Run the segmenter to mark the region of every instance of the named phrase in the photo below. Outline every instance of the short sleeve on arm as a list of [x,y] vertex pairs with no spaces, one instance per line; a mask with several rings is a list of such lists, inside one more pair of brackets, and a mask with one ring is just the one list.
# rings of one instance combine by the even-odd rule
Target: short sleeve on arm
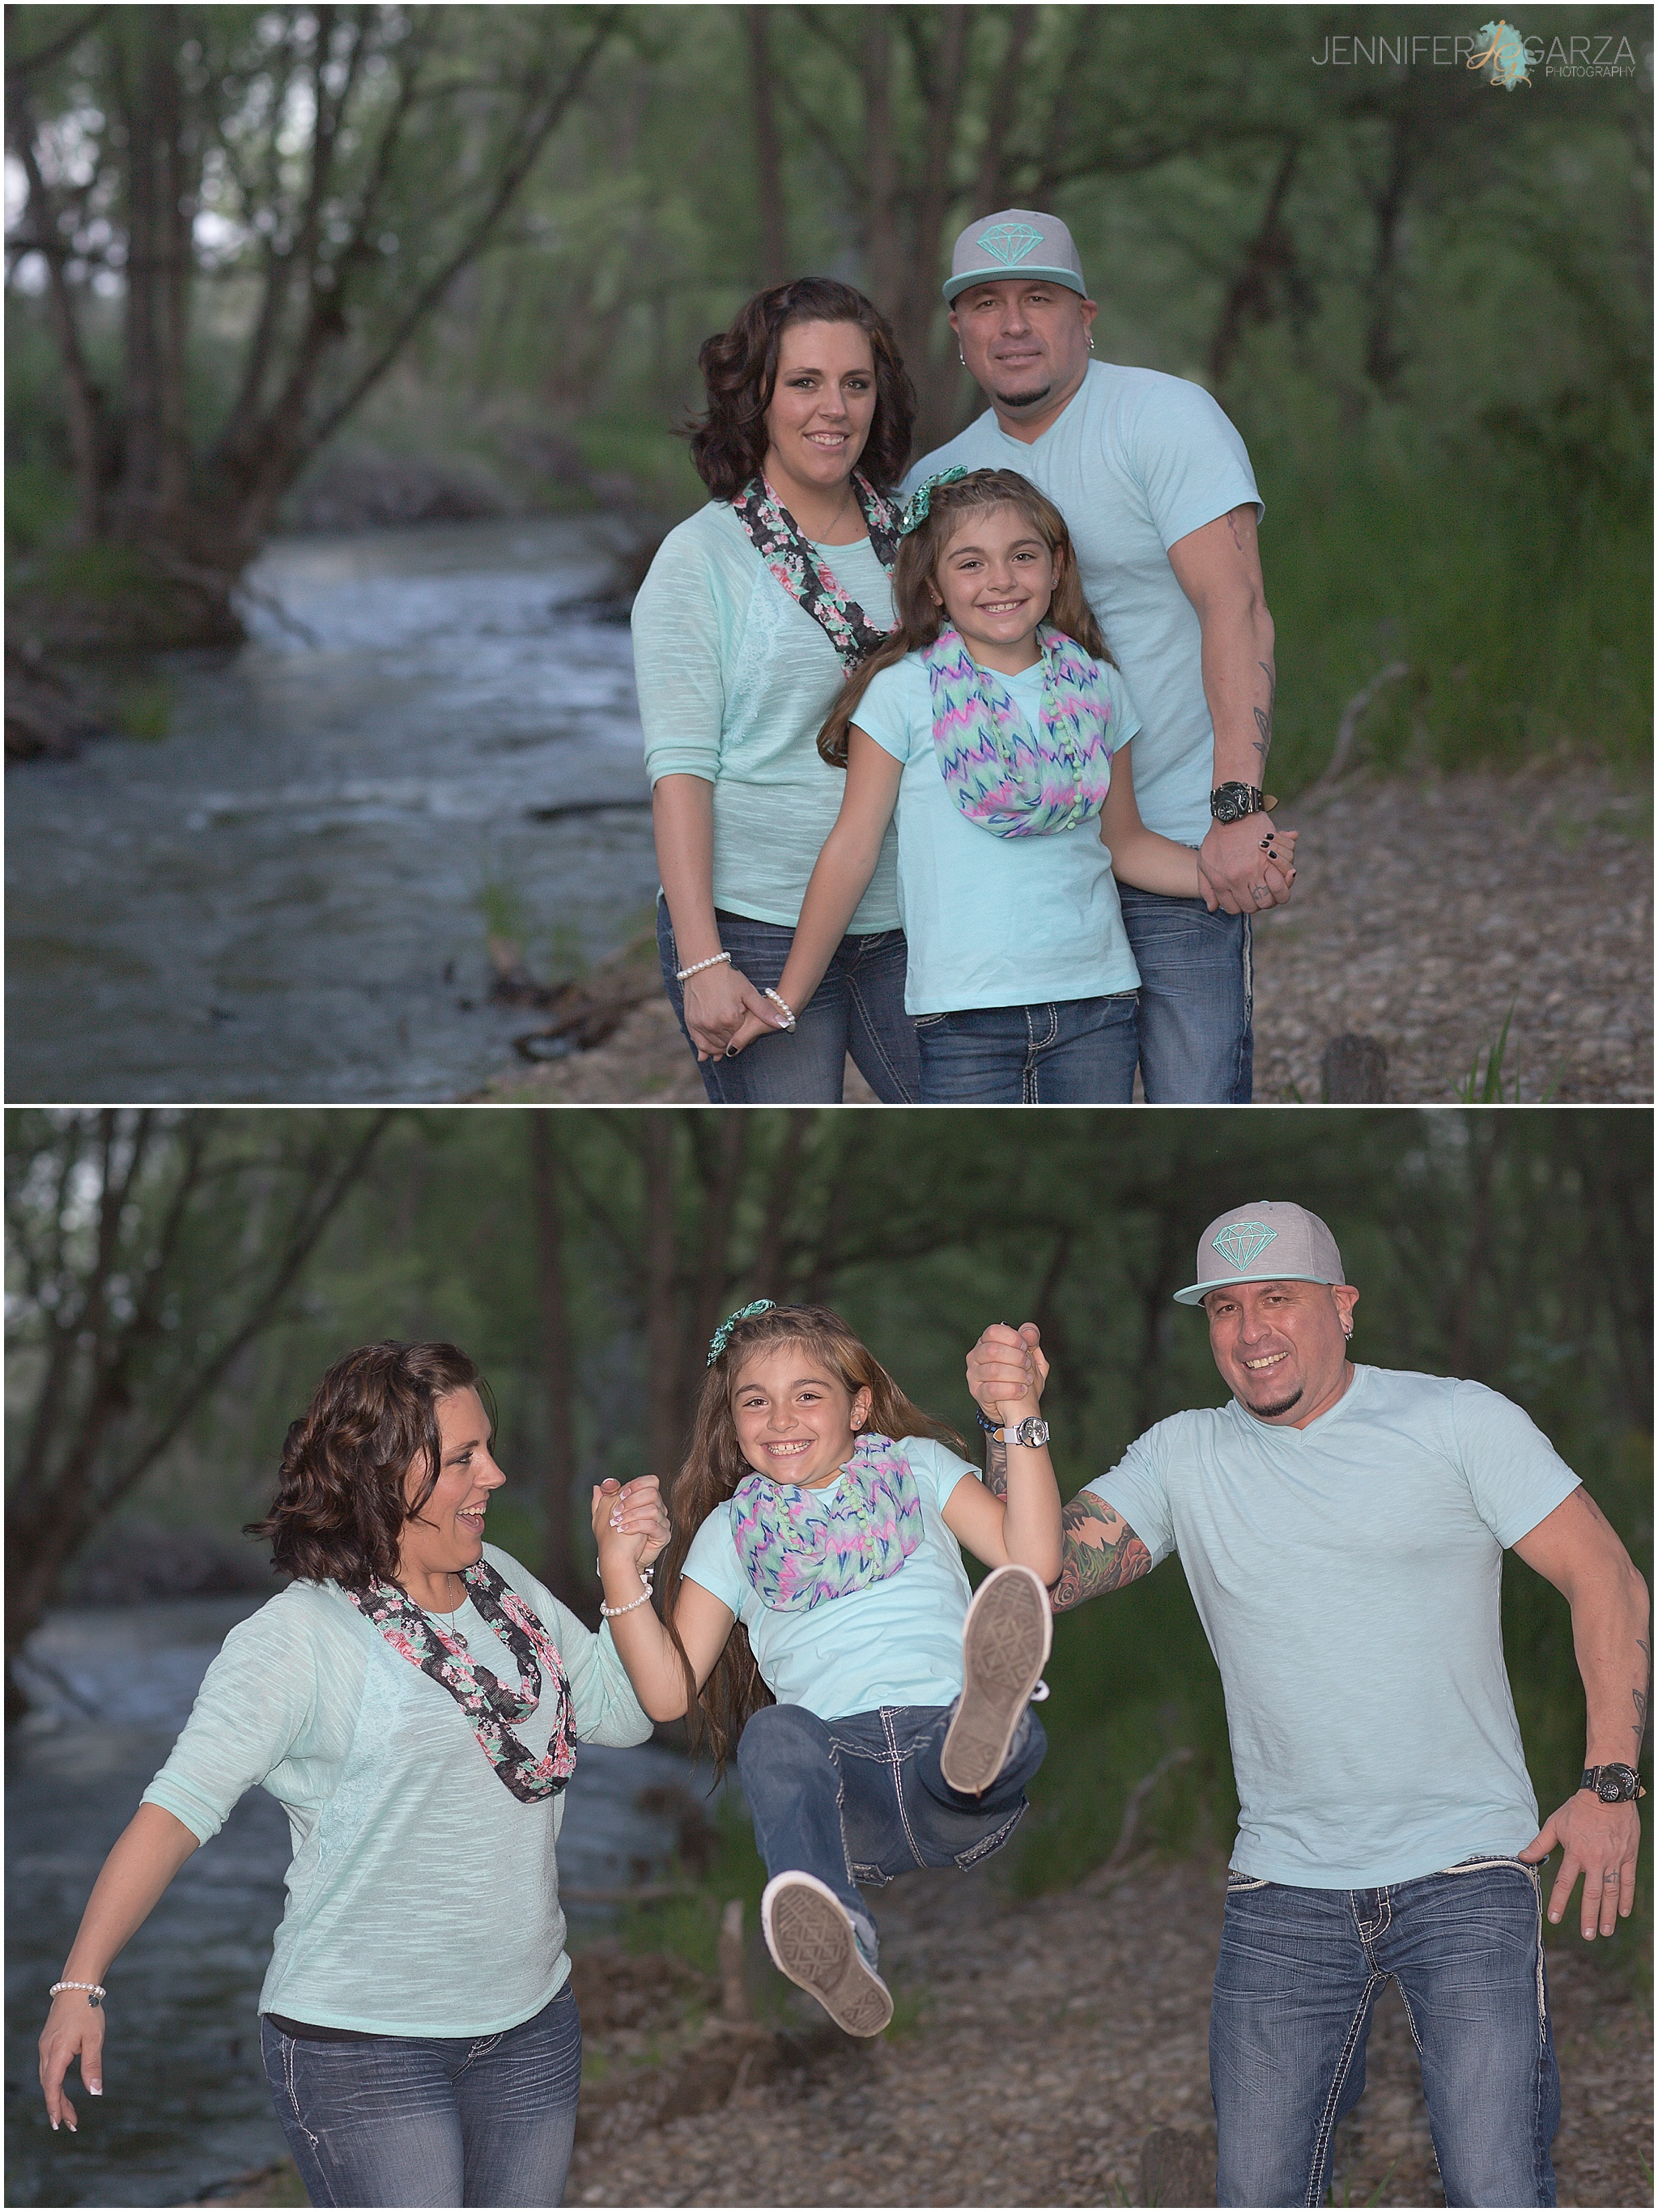
[[689,1548],[681,1573],[706,1589],[741,1620],[746,1602],[754,1595],[741,1570],[731,1534],[728,1504],[722,1504],[704,1519]]
[[954,1490],[965,1476],[981,1480],[980,1470],[939,1442],[925,1438],[913,1437],[905,1440],[903,1449],[918,1486],[941,1516]]
[[1154,1567],[1175,1550],[1175,1536],[1166,1473],[1174,1437],[1169,1433],[1178,1426],[1177,1419],[1159,1424],[1132,1443],[1114,1468],[1084,1486],[1115,1510],[1149,1552]]
[[687,523],[665,538],[636,598],[631,618],[637,690],[648,774],[652,784],[667,774],[687,773],[713,783],[716,777],[727,698],[722,648],[730,617],[715,568],[716,553]]
[[218,1832],[241,1797],[303,1745],[319,1711],[319,1650],[305,1612],[284,1595],[235,1628],[206,1671],[188,1720],[166,1762],[142,1797],[169,1812],[205,1844]]
[[1179,379],[1165,378],[1141,402],[1125,431],[1130,462],[1143,489],[1153,520],[1166,550],[1182,538],[1240,506],[1250,503],[1264,514],[1246,447],[1239,433],[1211,396],[1198,386]]
[[1142,727],[1141,720],[1125,682],[1119,670],[1102,663],[1101,670],[1105,688],[1112,708],[1111,728],[1111,750],[1113,755],[1129,743]]
[[1459,1460],[1478,1514],[1502,1545],[1508,1548],[1528,1534],[1579,1486],[1579,1480],[1522,1409],[1499,1394],[1478,1383],[1464,1381],[1456,1383],[1452,1398],[1451,1420]]
[[917,690],[917,669],[907,659],[875,673],[853,714],[852,723],[902,764],[907,762],[911,755]]

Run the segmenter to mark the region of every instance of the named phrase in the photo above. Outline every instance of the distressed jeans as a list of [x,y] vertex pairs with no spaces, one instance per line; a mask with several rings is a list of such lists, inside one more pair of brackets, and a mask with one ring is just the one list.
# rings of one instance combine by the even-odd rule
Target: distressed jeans
[[1532,2207],[1556,2203],[1550,2148],[1560,2116],[1559,2083],[1546,2000],[1539,1875],[1515,1858],[1481,1858],[1389,1887],[1356,1891],[1309,1889],[1230,1875],[1211,2014],[1210,2065],[1218,2133],[1218,2203],[1223,2206],[1315,2206],[1325,2201],[1335,2129],[1365,2087],[1365,2050],[1375,2002],[1389,1978],[1398,1981],[1420,2058],[1423,2087],[1448,2206]]
[[943,1778],[940,1753],[954,1707],[889,1707],[826,1722],[801,1706],[777,1704],[752,1715],[739,1742],[737,1767],[768,1877],[784,1871],[810,1872],[829,1887],[851,1917],[870,1963],[876,1956],[876,1930],[859,1893],[859,1885],[880,1885],[919,1867],[969,1866],[1003,1845],[1026,1808],[1025,1788],[1046,1753],[1046,1737],[1033,1713],[1027,1711],[1014,1735],[1007,1759],[991,1787],[978,1797],[954,1791]]
[[556,2206],[561,2203],[573,2146],[582,2063],[582,2034],[575,1996],[568,1982],[537,2015],[499,2034],[472,2038],[367,2037],[339,2041],[292,2037],[261,2015],[262,2051],[277,2115],[312,2205],[336,2207]]

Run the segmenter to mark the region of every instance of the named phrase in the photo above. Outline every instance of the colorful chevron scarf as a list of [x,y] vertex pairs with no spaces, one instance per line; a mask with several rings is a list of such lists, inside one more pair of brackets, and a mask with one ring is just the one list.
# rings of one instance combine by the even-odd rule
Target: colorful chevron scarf
[[895,1575],[923,1540],[923,1522],[917,1482],[899,1445],[873,1433],[860,1439],[832,1498],[752,1473],[739,1485],[730,1502],[730,1524],[740,1561],[752,1585],[770,1610],[802,1611]]
[[[535,1613],[488,1562],[480,1559],[461,1575],[477,1611],[509,1650],[522,1677],[517,1692],[508,1690],[488,1668],[472,1658],[463,1640],[453,1636],[395,1585],[379,1580],[368,1589],[343,1593],[398,1653],[439,1684],[459,1703],[499,1779],[521,1802],[533,1803],[562,1792],[575,1768],[577,1738],[570,1689],[558,1650]],[[557,1702],[547,1753],[537,1762],[513,1729],[535,1712],[540,1701],[543,1663],[549,1670]]]
[[1039,728],[1033,736],[1004,683],[972,660],[957,629],[948,625],[924,656],[930,682],[935,745],[942,776],[966,818],[1000,837],[1020,837],[1068,831],[1099,815],[1109,788],[1113,708],[1101,680],[1100,665],[1076,642],[1045,622],[1038,629],[1043,672],[1043,700]]
[[[762,475],[757,477],[730,502],[736,517],[774,580],[822,627],[849,673],[890,634],[872,623],[863,607],[850,598]],[[890,570],[895,559],[902,509],[854,471],[851,483],[868,527],[869,542],[882,566]]]

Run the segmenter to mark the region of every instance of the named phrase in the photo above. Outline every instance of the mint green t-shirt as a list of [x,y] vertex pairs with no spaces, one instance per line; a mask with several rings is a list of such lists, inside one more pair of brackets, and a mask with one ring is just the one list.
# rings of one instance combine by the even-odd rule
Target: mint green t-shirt
[[[746,1629],[760,1675],[779,1703],[802,1706],[826,1721],[887,1707],[948,1705],[962,1690],[961,1632],[971,1594],[958,1543],[942,1520],[942,1510],[958,1483],[978,1471],[936,1441],[911,1437],[902,1446],[916,1480],[923,1521],[923,1540],[893,1576],[799,1612],[771,1611],[754,1591],[735,1550],[729,1502],[706,1517],[690,1546],[682,1571],[728,1607]],[[836,1496],[844,1476],[821,1490],[803,1492],[810,1507]]]
[[[502,1784],[455,1699],[391,1645],[332,1583],[295,1583],[232,1631],[206,1673],[186,1728],[144,1796],[208,1843],[248,1788],[262,1785],[287,1811],[293,1844],[284,1911],[258,2008],[317,2025],[405,2037],[482,2036],[501,2033],[535,2015],[569,1977],[556,1855],[564,1794],[524,1804]],[[651,1733],[607,1628],[595,1637],[512,1558],[487,1545],[484,1554],[546,1627],[568,1676],[578,1736],[600,1744],[637,1745]],[[516,1664],[468,1601],[454,1618],[471,1652],[508,1685],[520,1680]],[[546,1753],[557,1705],[546,1674],[538,1711],[515,1731],[536,1759]]]
[[1418,1878],[1478,1855],[1511,1856],[1532,1841],[1539,1825],[1503,1659],[1500,1618],[1501,1556],[1565,1499],[1578,1480],[1521,1408],[1476,1382],[1359,1366],[1344,1396],[1304,1430],[1262,1424],[1239,1406],[1177,1414],[1140,1437],[1116,1468],[1091,1483],[1160,1560],[1177,1550],[1223,1681],[1240,1819],[1232,1864],[1240,1873],[1295,1887],[1368,1889]]
[[[923,653],[912,653],[873,678],[857,708],[855,724],[905,766],[897,799],[899,908],[907,943],[905,1010],[913,1017],[979,1008],[1070,1001],[1134,990],[1139,982],[1099,820],[1049,836],[999,837],[965,817],[941,772],[933,740],[930,684]],[[1112,750],[1119,750],[1138,727],[1138,718],[1119,672],[1102,665],[1103,688],[1112,709]],[[1042,709],[1040,664],[1004,681],[1022,716],[1033,726]]]
[[[842,662],[820,625],[781,586],[761,560],[728,504],[710,501],[664,538],[635,601],[631,619],[637,690],[650,783],[673,773],[696,775],[712,785],[714,905],[718,908],[792,929],[797,923],[808,882],[844,794],[844,773],[821,760],[815,740],[845,679]],[[868,541],[814,549],[839,583],[879,628],[893,622],[889,576]],[[897,928],[896,833],[889,833],[869,884],[849,926],[849,934],[871,934]]]
[[1005,434],[992,408],[909,471],[905,495],[923,479],[952,465],[1015,470],[1043,491],[1060,508],[1076,546],[1082,584],[1143,719],[1134,757],[1137,810],[1149,829],[1196,848],[1211,826],[1208,798],[1213,784],[1213,726],[1202,683],[1200,624],[1169,563],[1167,550],[1193,531],[1245,503],[1262,508],[1246,447],[1217,403],[1199,385],[1156,372],[1093,362],[1079,391],[1048,429],[1029,445]]

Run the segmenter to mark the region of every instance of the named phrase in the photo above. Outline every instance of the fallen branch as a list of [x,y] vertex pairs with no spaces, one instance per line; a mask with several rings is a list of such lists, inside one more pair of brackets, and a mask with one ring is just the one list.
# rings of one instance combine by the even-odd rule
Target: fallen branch
[[1131,1791],[1116,1843],[1107,1858],[1077,1886],[1083,1893],[1094,1894],[1113,1887],[1131,1870],[1128,1864],[1145,1802],[1163,1776],[1175,1766],[1191,1761],[1195,1755],[1190,1747],[1179,1746],[1167,1752]]
[[1407,676],[1411,672],[1410,664],[1398,660],[1387,665],[1349,701],[1340,718],[1334,750],[1326,768],[1301,795],[1302,801],[1336,781],[1347,771],[1355,749],[1359,723],[1384,687]]

